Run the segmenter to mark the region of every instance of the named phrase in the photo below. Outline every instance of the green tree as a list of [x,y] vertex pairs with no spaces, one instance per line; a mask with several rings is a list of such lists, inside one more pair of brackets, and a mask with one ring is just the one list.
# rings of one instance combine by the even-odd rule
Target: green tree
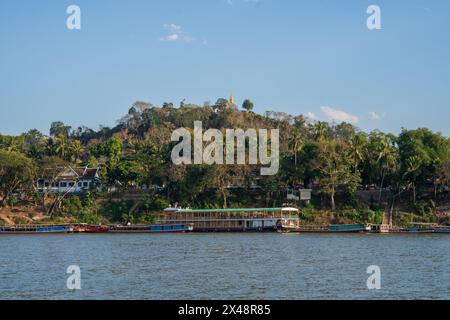
[[254,107],[254,106],[253,102],[248,99],[244,100],[244,101],[242,105],[243,109],[244,109],[248,112],[252,111]]
[[297,160],[298,154],[302,149],[305,143],[303,134],[300,128],[296,127],[295,126],[291,133],[289,141],[290,149],[291,152],[294,156],[294,162],[296,168],[297,166]]
[[50,134],[52,137],[56,137],[61,135],[66,137],[67,139],[69,136],[69,135],[71,127],[69,126],[64,125],[64,123],[60,121],[54,121],[56,122],[52,122],[50,129]]
[[415,205],[416,201],[416,196],[417,190],[416,186],[417,182],[417,177],[419,177],[421,173],[420,171],[422,164],[422,160],[417,156],[411,156],[408,160],[407,158],[406,170],[404,174],[405,178],[407,178],[409,182],[412,187],[413,193],[413,202]]
[[30,130],[26,133],[22,135],[24,140],[23,145],[24,152],[30,157],[33,159],[37,159],[43,156],[45,152],[46,140],[42,133],[35,129],[31,129],[33,130]]
[[359,172],[355,173],[353,170],[353,160],[345,143],[334,141],[329,141],[320,145],[319,160],[317,164],[317,169],[320,173],[320,184],[322,192],[329,195],[332,211],[336,210],[335,197],[338,186],[342,186],[350,192],[354,192],[359,184],[360,180]]
[[15,191],[26,183],[31,183],[33,180],[35,172],[35,167],[30,159],[18,152],[11,152],[0,150],[0,197],[1,195],[0,205],[3,206],[8,199],[13,193]]
[[70,149],[72,156],[74,158],[75,164],[76,162],[77,164],[81,157],[84,152],[84,148],[82,144],[79,140],[73,140],[71,143]]
[[69,140],[66,135],[61,134],[57,136],[56,141],[56,146],[57,144],[56,151],[57,155],[62,159],[67,159],[70,149],[70,144]]
[[54,138],[50,138],[46,141],[45,150],[45,154],[50,157],[58,155],[57,154],[57,145]]
[[314,124],[313,130],[314,136],[316,141],[320,142],[324,142],[328,137],[329,133],[329,127],[327,123],[322,121],[319,121]]
[[105,143],[103,147],[104,153],[108,158],[108,164],[110,167],[114,167],[120,160],[121,159],[123,150],[122,149],[122,141],[117,138],[111,138]]
[[354,162],[354,173],[357,173],[359,169],[359,165],[366,159],[367,155],[367,148],[368,144],[367,137],[364,133],[358,133],[354,135],[350,141],[350,152],[352,153]]

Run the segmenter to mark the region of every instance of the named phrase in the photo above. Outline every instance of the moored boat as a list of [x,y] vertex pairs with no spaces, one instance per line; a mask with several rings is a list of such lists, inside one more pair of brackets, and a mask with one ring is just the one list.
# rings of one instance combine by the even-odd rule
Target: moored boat
[[293,228],[281,226],[280,232],[293,233],[361,233],[370,231],[370,227],[364,224],[352,224],[350,225],[302,225],[296,228]]
[[41,224],[43,225],[24,225],[2,226],[0,228],[0,234],[47,234],[64,233],[68,233],[73,232],[73,225],[47,225]]
[[294,208],[285,207],[281,208],[246,208],[210,209],[191,209],[169,208],[165,209],[163,214],[159,218],[159,222],[165,224],[193,224],[195,232],[275,232],[282,226],[296,228],[299,224],[298,209]]
[[450,226],[434,226],[433,229],[434,232],[432,233],[441,234],[450,234]]
[[157,225],[112,225],[108,226],[108,232],[111,233],[167,233],[182,232],[186,232],[193,231],[193,224],[159,224]]
[[406,232],[413,233],[424,233],[443,234],[450,234],[450,226],[442,226],[435,223],[410,223],[411,226],[405,229]]
[[109,231],[109,227],[107,226],[97,225],[79,224],[78,224],[73,226],[73,232],[76,233],[105,233]]
[[371,233],[407,234],[450,234],[450,226],[444,226],[438,225],[434,223],[410,223],[409,225],[400,227],[401,226],[379,225],[371,225]]

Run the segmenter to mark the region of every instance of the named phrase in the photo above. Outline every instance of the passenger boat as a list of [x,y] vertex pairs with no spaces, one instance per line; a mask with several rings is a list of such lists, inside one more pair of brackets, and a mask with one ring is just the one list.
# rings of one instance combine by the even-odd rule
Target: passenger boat
[[193,224],[194,232],[252,232],[275,231],[284,226],[286,228],[294,228],[299,226],[300,220],[298,216],[299,211],[295,208],[289,208],[240,208],[218,209],[195,209],[167,208],[159,218],[159,222],[165,224]]
[[167,233],[182,232],[186,232],[193,231],[193,224],[160,224],[158,225],[125,225],[127,226],[119,225],[112,225],[108,226],[108,232],[111,233]]
[[69,233],[74,231],[72,225],[47,225],[41,224],[43,225],[24,225],[4,226],[0,226],[0,234],[40,234]]
[[361,233],[370,231],[370,227],[363,224],[354,224],[350,225],[303,225],[296,228],[289,228],[283,227],[279,229],[280,232],[293,233]]

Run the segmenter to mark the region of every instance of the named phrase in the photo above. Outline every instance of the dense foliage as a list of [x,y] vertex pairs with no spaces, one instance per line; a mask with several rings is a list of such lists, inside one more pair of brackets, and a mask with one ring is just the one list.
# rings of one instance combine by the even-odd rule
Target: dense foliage
[[[253,104],[248,98],[241,107],[246,111],[239,111],[225,99],[218,99],[216,103],[201,106],[185,104],[176,109],[171,102],[159,107],[137,101],[114,128],[102,127],[98,130],[81,127],[74,129],[61,122],[52,122],[48,137],[35,129],[18,136],[0,136],[0,206],[7,206],[20,193],[21,200],[31,203],[46,202],[35,190],[36,179],[46,170],[66,164],[100,166],[104,192],[63,200],[60,212],[78,216],[83,221],[99,221],[101,215],[110,217],[114,220],[134,221],[132,201],[125,199],[113,202],[112,186],[124,193],[139,190],[146,194],[139,207],[141,221],[151,221],[150,213],[176,203],[192,207],[210,207],[280,205],[286,201],[286,187],[313,188],[313,201],[305,207],[302,214],[306,216],[314,214],[314,209],[325,209],[340,215],[361,220],[361,211],[367,221],[377,222],[389,201],[398,199],[405,203],[409,210],[418,214],[432,213],[437,204],[447,202],[450,183],[450,139],[429,129],[403,130],[398,136],[377,131],[366,133],[347,123],[310,122],[302,116],[293,116],[280,112],[266,112],[263,116],[252,112]],[[194,121],[202,121],[204,130],[211,128],[223,130],[227,128],[276,128],[280,130],[280,170],[276,176],[260,176],[258,165],[175,165],[171,162],[170,153],[174,145],[171,141],[171,132],[179,127],[193,128]],[[368,205],[363,206],[357,196],[358,190],[379,189],[376,197],[371,197]]]

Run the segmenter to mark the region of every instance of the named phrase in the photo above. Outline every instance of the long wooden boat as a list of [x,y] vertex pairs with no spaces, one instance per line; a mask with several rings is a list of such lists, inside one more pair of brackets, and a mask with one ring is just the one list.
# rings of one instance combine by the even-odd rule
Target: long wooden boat
[[442,226],[438,225],[435,223],[411,223],[407,228],[403,228],[402,227],[401,232],[412,233],[420,233],[439,234],[450,234],[450,226]]
[[24,225],[4,226],[0,227],[0,235],[11,234],[38,234],[61,233],[151,233],[174,232],[186,232],[194,230],[192,224],[161,225],[163,224],[155,225],[128,225],[130,226],[115,225],[103,226],[99,225],[77,224],[69,224],[65,225]]
[[47,225],[41,224],[43,225],[25,225],[3,226],[0,227],[0,235],[3,234],[49,234],[68,233],[73,232],[73,225]]
[[291,233],[361,233],[370,231],[370,227],[364,224],[353,224],[349,225],[303,225],[296,228],[291,228],[283,226],[279,229],[280,232]]
[[441,234],[450,234],[450,226],[436,226],[432,228],[434,232],[432,233]]
[[188,232],[193,231],[193,224],[159,224],[157,225],[125,225],[127,226],[119,225],[112,225],[108,226],[108,232],[111,233],[165,233],[184,232]]
[[107,226],[97,225],[79,224],[78,224],[73,226],[73,232],[76,233],[104,233],[109,232],[109,227]]
[[450,226],[444,226],[438,225],[434,223],[410,223],[410,225],[401,227],[397,226],[383,225],[370,225],[371,229],[370,233],[375,233],[398,234],[450,234]]
[[194,232],[275,232],[282,226],[291,227],[295,227],[299,225],[300,221],[297,208],[285,208],[240,208],[218,209],[192,209],[170,208],[165,209],[163,214],[159,218],[158,222],[164,224],[169,224],[173,225],[180,224],[193,224]]

